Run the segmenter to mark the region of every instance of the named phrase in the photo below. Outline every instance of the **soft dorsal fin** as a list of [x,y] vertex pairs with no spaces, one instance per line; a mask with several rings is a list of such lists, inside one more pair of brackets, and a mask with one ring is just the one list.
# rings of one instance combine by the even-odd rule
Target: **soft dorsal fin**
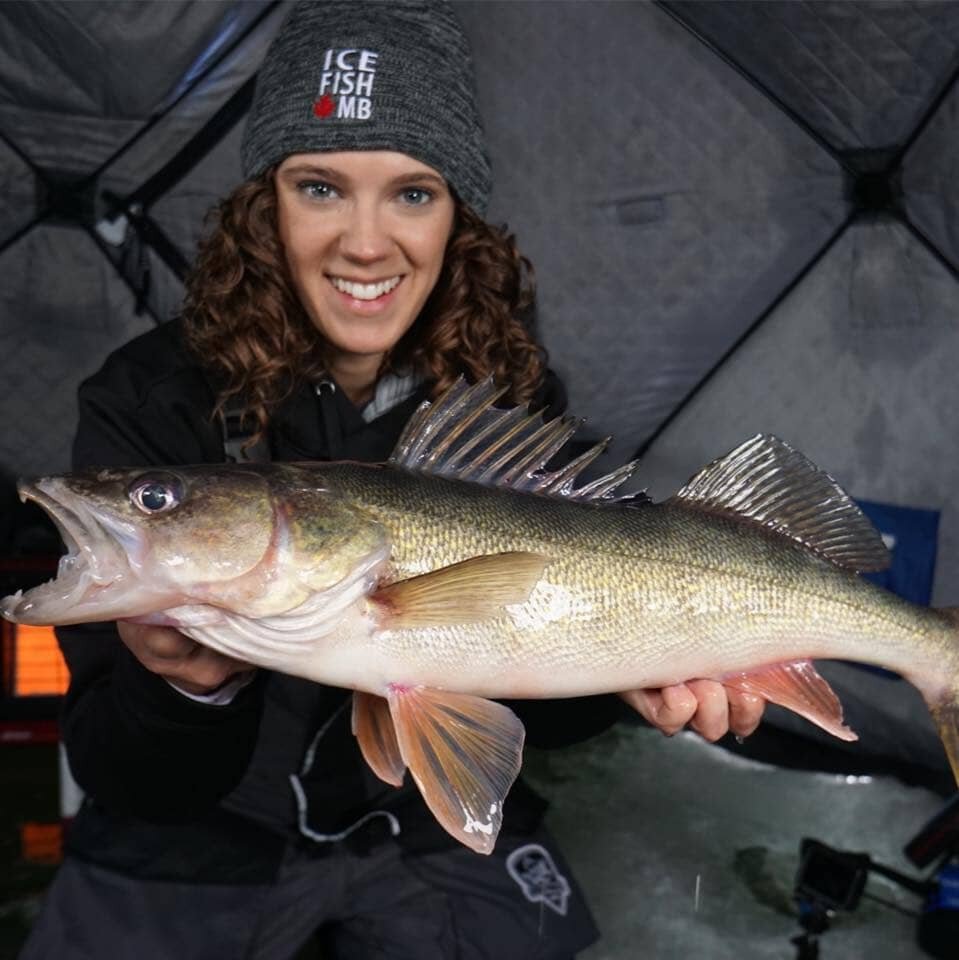
[[546,472],[546,464],[562,448],[583,422],[582,418],[566,417],[545,422],[539,413],[530,413],[525,405],[502,410],[493,406],[507,391],[495,385],[491,377],[469,386],[461,376],[436,402],[424,402],[409,421],[390,458],[391,465],[418,472],[570,500],[646,502],[643,494],[616,495],[615,491],[634,473],[639,463],[635,460],[600,478],[582,486],[573,487],[578,477],[606,448],[608,439],[595,445],[563,468]]
[[710,464],[693,477],[671,500],[684,506],[746,519],[794,540],[839,566],[858,571],[881,570],[889,565],[890,555],[879,534],[859,508],[834,480],[800,453],[777,437],[759,434]]

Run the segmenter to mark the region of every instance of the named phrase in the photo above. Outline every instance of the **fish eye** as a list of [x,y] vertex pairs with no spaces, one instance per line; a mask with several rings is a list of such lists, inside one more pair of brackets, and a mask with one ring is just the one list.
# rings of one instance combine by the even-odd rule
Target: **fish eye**
[[138,509],[147,514],[156,514],[166,512],[178,506],[181,500],[181,490],[179,482],[173,477],[153,477],[141,477],[131,485],[128,494],[131,501]]

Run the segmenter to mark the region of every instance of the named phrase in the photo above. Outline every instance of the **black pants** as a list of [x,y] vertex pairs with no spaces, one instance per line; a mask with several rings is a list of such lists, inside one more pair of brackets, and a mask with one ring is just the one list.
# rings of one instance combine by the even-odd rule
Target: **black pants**
[[20,960],[288,960],[320,929],[326,956],[343,960],[555,960],[571,957],[594,941],[598,933],[580,892],[547,833],[540,831],[526,838],[499,837],[496,852],[487,858],[462,848],[418,855],[407,855],[391,840],[362,855],[340,846],[320,857],[291,845],[275,884],[234,886],[140,880],[69,858],[56,876]]

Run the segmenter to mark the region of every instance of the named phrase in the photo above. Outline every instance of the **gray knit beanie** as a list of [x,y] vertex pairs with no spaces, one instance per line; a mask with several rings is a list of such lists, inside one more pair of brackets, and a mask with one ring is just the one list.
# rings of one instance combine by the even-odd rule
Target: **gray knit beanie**
[[461,199],[481,215],[485,213],[491,186],[490,166],[473,87],[472,63],[468,43],[449,4],[440,0],[401,0],[397,2],[331,0],[332,2],[298,2],[273,42],[262,65],[242,144],[243,173],[249,180],[293,153],[326,151],[389,150],[405,153],[439,171]]

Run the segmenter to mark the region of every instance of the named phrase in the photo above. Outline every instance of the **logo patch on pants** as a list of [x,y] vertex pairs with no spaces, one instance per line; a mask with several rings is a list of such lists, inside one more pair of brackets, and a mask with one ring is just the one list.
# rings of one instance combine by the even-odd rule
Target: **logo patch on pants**
[[558,914],[566,916],[568,899],[571,891],[568,881],[558,870],[548,851],[540,844],[528,844],[518,848],[510,853],[506,861],[506,866],[509,873],[519,886],[525,898],[532,903],[543,903]]

